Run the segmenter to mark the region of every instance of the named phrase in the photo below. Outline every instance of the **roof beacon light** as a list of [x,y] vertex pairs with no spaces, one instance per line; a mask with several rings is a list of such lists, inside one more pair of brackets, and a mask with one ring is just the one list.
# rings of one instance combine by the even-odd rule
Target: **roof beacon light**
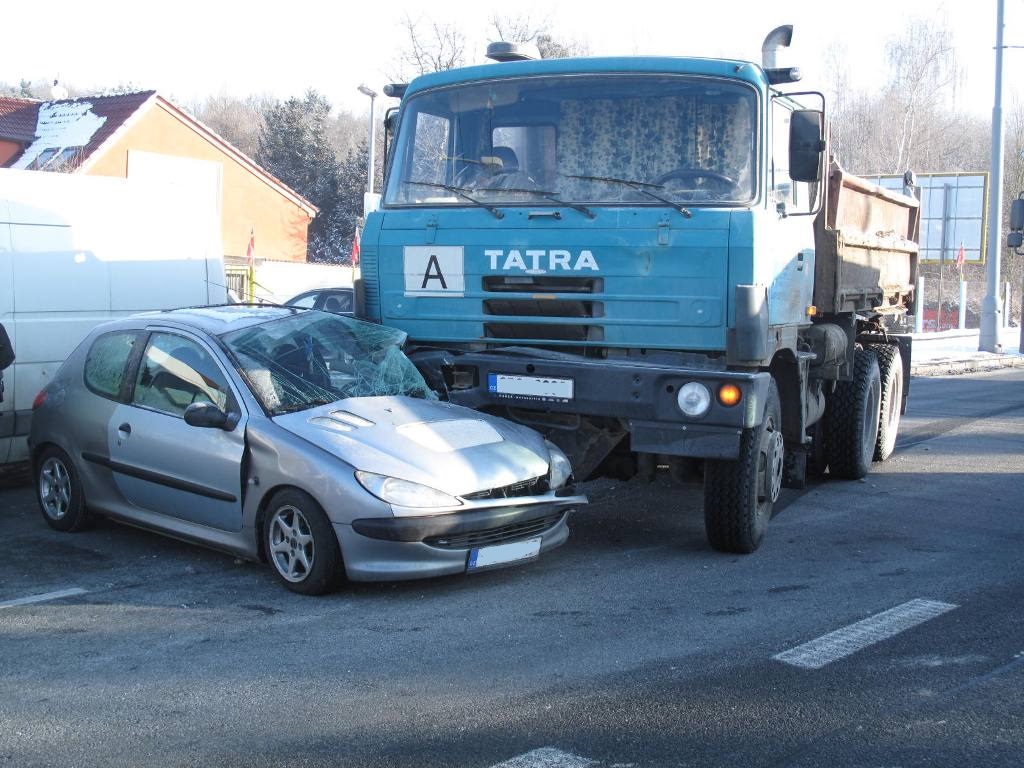
[[489,43],[486,52],[486,57],[498,62],[524,61],[540,59],[539,49],[532,43],[518,43],[502,41]]

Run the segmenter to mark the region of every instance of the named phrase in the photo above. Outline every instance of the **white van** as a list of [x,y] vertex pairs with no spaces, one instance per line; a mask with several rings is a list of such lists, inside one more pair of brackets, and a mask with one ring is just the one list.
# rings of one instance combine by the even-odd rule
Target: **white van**
[[180,185],[46,172],[0,169],[0,320],[9,336],[17,359],[4,373],[5,391],[0,408],[0,465],[26,460],[32,401],[62,362],[95,325],[111,318],[143,311],[225,303],[226,293],[220,215],[214,190],[198,190],[189,195]]

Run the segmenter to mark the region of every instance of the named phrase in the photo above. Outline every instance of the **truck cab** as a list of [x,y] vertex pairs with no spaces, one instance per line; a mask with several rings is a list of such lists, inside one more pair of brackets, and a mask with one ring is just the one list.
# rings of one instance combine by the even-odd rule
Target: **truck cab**
[[[732,552],[756,549],[789,465],[797,483],[814,440],[810,428],[823,412],[828,378],[811,374],[816,360],[835,380],[852,377],[856,321],[804,338],[818,318],[815,297],[816,216],[825,206],[826,145],[821,95],[812,95],[819,108],[807,111],[776,87],[796,73],[743,61],[688,58],[594,58],[506,62],[427,75],[410,83],[399,110],[380,210],[368,216],[360,245],[365,316],[409,333],[412,355],[435,388],[455,402],[498,413],[542,429],[569,454],[581,479],[608,465],[610,456],[636,469],[703,459],[706,517],[736,517],[726,509],[739,503],[749,527],[743,535],[712,536],[712,544]],[[751,475],[742,456],[754,452],[750,491],[737,503],[724,488]],[[708,477],[716,466],[728,469],[709,494]],[[841,335],[850,345],[825,359]]]

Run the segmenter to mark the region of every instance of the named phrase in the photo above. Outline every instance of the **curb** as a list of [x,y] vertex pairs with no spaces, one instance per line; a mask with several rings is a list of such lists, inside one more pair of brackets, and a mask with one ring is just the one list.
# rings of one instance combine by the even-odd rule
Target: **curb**
[[987,359],[965,359],[953,360],[949,359],[911,365],[911,375],[925,377],[932,376],[955,375],[996,370],[1006,368],[1024,367],[1024,356],[1011,356],[1009,357],[998,357]]

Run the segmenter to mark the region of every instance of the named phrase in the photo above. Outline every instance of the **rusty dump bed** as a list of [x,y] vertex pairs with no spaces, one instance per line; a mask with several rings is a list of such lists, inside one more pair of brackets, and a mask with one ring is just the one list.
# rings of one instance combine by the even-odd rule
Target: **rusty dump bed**
[[918,263],[920,215],[920,204],[916,198],[890,191],[848,173],[833,162],[829,170],[826,204],[815,221],[815,241],[816,245],[814,303],[819,312],[853,312],[903,315],[912,310]]

